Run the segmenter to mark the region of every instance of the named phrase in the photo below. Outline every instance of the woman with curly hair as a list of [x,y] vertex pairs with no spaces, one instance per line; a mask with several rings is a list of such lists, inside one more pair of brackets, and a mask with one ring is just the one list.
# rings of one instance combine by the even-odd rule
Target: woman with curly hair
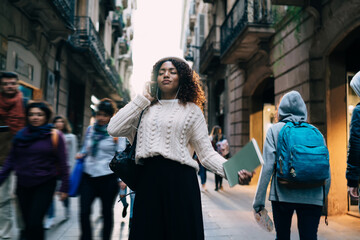
[[150,236],[155,236],[159,239],[171,240],[176,239],[204,239],[203,223],[200,192],[197,178],[198,164],[192,157],[195,150],[201,163],[208,169],[225,178],[222,163],[227,161],[214,150],[208,137],[207,125],[201,108],[205,100],[204,94],[201,88],[199,76],[189,66],[186,61],[175,57],[167,57],[159,60],[153,68],[151,81],[156,88],[152,96],[150,91],[138,96],[119,111],[109,122],[108,131],[110,135],[127,137],[133,143],[140,114],[143,112],[137,133],[136,163],[142,165],[142,172],[138,177],[132,224],[129,239],[146,239]]

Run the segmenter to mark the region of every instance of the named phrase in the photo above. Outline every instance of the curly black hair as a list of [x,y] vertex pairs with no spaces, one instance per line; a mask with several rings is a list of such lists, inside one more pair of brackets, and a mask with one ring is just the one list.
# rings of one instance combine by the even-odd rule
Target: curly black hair
[[102,111],[108,115],[111,116],[115,115],[114,114],[117,110],[116,104],[112,99],[106,98],[102,98],[104,99],[101,99],[97,106],[97,111]]
[[[161,66],[164,62],[170,61],[174,65],[177,70],[179,77],[179,83],[180,89],[177,97],[182,104],[186,104],[188,102],[192,102],[201,108],[203,108],[203,105],[206,100],[204,92],[201,86],[200,79],[199,75],[194,71],[190,67],[186,62],[186,61],[176,57],[166,57],[168,58],[163,58],[156,62],[153,68],[152,73],[151,80],[157,84],[157,79],[159,70]],[[161,97],[161,92],[159,88],[159,94]]]

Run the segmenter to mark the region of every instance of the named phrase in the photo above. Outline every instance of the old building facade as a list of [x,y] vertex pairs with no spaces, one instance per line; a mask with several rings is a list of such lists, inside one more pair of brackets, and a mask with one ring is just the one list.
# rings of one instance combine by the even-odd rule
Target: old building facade
[[[0,12],[0,39],[1,43],[0,54],[0,66],[1,70],[13,71],[18,73],[20,78],[20,87],[24,94],[31,99],[44,99],[52,105],[55,113],[66,116],[72,125],[74,133],[81,137],[84,130],[89,123],[92,113],[91,107],[93,103],[91,99],[99,99],[107,97],[119,102],[129,100],[129,95],[125,87],[129,72],[121,71],[120,66],[126,62],[125,67],[131,70],[131,60],[118,57],[123,54],[128,54],[131,59],[130,36],[126,33],[132,26],[124,23],[123,13],[128,8],[136,7],[136,0],[121,1],[109,0],[102,1],[96,0],[56,0],[26,1],[22,0],[10,1],[4,0]],[[119,38],[126,42],[124,49],[120,50]]]
[[[330,153],[332,184],[327,203],[329,215],[348,213],[358,215],[357,202],[348,198],[345,175],[349,126],[352,110],[359,100],[348,86],[351,78],[360,68],[359,52],[360,24],[359,1],[325,0],[321,1],[263,0],[206,0],[184,1],[185,25],[183,35],[184,57],[193,60],[195,69],[202,75],[207,90],[208,100],[207,110],[209,127],[215,124],[221,125],[229,139],[232,153],[234,153],[248,142],[250,138],[255,138],[262,149],[266,129],[276,120],[276,105],[283,94],[291,90],[299,90],[305,101],[309,114],[308,121],[318,127],[325,136]],[[204,29],[204,39],[190,29]],[[190,10],[192,5],[195,10]]]

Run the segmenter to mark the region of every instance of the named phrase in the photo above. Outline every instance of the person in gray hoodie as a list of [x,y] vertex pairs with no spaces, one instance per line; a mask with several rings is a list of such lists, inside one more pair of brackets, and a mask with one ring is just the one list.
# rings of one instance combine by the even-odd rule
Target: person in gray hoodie
[[[298,122],[300,121],[305,122],[307,119],[307,111],[306,106],[299,92],[295,91],[291,91],[283,96],[278,107],[278,118],[279,122],[270,127],[267,133],[263,149],[263,154],[264,164],[262,168],[255,195],[253,205],[255,212],[260,212],[265,206],[266,191],[271,178],[271,185],[269,199],[272,205],[273,216],[276,232],[276,240],[290,239],[290,234],[292,215],[296,210],[298,221],[298,227],[300,239],[304,239],[308,240],[317,239],[317,232],[324,202],[324,191],[322,186],[314,188],[306,188],[296,189],[287,187],[278,183],[274,169],[276,156],[278,137],[280,131],[287,121]],[[330,187],[330,179],[327,179],[325,187],[325,196],[327,195]]]

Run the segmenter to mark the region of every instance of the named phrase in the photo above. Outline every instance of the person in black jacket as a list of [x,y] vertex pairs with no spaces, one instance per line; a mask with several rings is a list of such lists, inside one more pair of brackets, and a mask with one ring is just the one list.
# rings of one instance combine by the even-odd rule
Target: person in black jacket
[[[360,102],[354,109],[352,115],[350,127],[350,134],[348,154],[346,175],[349,194],[355,198],[359,198],[359,190],[360,166]],[[351,88],[353,89],[356,94],[360,97],[360,70],[353,78],[350,83]]]

